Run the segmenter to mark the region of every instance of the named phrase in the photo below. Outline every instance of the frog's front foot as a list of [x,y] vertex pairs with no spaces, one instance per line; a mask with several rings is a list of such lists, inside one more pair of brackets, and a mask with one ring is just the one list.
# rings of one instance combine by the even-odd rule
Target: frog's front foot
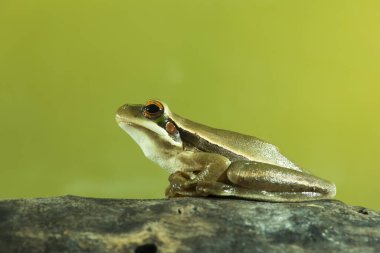
[[194,196],[198,195],[196,191],[196,182],[192,181],[190,175],[184,172],[178,171],[169,176],[169,180],[170,184],[168,188],[166,189],[165,194],[168,198],[175,197]]

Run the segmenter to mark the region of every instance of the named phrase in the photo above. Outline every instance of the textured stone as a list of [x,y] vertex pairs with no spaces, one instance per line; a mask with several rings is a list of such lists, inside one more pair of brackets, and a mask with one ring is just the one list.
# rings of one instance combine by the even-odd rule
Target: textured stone
[[352,207],[336,200],[298,203],[278,203],[260,202],[236,199],[208,198],[188,198],[145,200],[111,199],[101,199],[66,196],[64,197],[6,200],[0,201],[0,252],[26,252],[30,253],[41,252],[118,252],[149,253],[160,252],[164,253],[179,252],[291,252],[380,252],[380,214],[361,207]]

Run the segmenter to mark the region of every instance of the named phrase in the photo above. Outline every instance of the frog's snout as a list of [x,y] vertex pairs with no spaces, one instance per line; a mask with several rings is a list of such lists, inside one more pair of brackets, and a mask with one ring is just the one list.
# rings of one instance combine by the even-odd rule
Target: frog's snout
[[118,108],[117,112],[116,110],[116,115],[115,117],[117,122],[120,123],[128,123],[140,121],[142,117],[142,105],[137,105],[125,104]]
[[125,117],[126,111],[127,111],[129,106],[128,104],[125,104],[123,105],[117,109],[115,118],[118,123],[122,122]]

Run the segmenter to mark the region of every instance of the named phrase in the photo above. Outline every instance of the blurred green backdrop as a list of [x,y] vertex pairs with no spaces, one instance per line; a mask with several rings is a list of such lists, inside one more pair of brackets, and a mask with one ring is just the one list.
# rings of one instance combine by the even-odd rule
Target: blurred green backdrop
[[354,205],[362,205],[379,210],[380,94],[380,1],[284,1],[278,0],[234,1],[206,0],[114,1],[96,0],[92,1],[2,0],[0,4],[0,198],[14,198],[70,194],[114,198],[163,198],[168,176],[165,171],[146,159],[132,139],[117,126],[114,120],[115,110],[124,103],[143,103],[150,98],[158,98],[167,102],[172,110],[185,117],[216,127],[233,130],[257,136],[275,144],[292,160],[321,177],[336,182],[338,191],[337,198]]

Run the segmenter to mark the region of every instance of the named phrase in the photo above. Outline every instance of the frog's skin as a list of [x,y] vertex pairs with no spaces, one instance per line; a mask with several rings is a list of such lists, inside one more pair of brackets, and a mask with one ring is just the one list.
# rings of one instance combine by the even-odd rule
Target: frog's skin
[[144,105],[124,105],[117,110],[116,119],[121,128],[125,130],[140,146],[146,156],[171,173],[169,177],[170,185],[166,191],[166,196],[170,197],[189,196],[230,196],[249,199],[278,202],[296,202],[331,198],[335,196],[336,188],[333,183],[317,177],[305,171],[283,156],[275,146],[257,138],[235,132],[213,128],[191,121],[171,112],[168,106],[163,102],[155,100],[150,100]]

